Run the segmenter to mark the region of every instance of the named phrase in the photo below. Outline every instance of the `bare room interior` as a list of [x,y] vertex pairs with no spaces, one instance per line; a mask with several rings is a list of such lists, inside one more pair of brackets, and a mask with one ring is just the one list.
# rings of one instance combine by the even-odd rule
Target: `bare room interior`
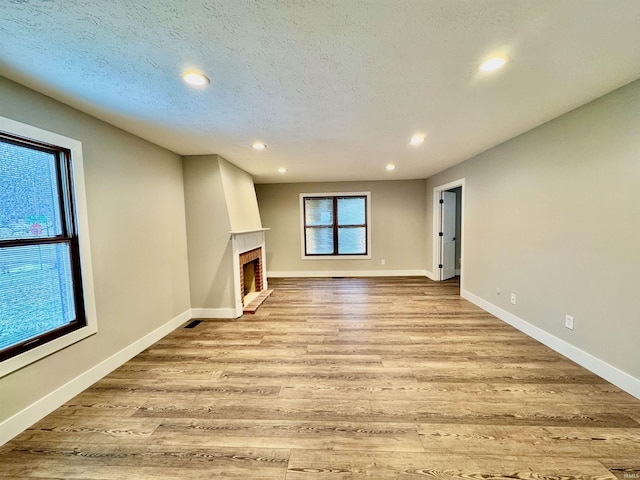
[[0,25],[0,479],[122,479],[227,478],[291,480],[461,478],[640,479],[640,282],[640,197],[640,2],[633,0],[311,0],[307,1],[165,0],[99,2],[24,0],[3,2]]

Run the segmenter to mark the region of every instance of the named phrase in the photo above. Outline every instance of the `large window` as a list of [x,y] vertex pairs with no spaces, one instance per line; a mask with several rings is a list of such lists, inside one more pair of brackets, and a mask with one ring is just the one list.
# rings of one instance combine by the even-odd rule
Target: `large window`
[[[88,322],[83,285],[83,265],[81,251],[75,196],[78,170],[73,168],[74,159],[70,148],[34,139],[41,131],[27,127],[28,132],[36,135],[29,138],[16,134],[22,125],[0,118],[0,126],[15,126],[10,131],[0,130],[0,376],[66,346],[95,331],[93,318]],[[89,314],[93,315],[92,303]],[[51,134],[53,141],[58,136]]]
[[322,194],[301,194],[301,217],[303,252],[303,258],[325,258],[329,257],[354,258],[370,258],[369,236],[370,206],[370,193]]

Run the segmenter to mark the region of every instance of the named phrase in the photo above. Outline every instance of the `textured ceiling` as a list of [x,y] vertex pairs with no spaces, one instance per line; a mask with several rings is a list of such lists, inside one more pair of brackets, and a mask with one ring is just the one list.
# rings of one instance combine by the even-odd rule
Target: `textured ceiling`
[[[90,2],[83,0],[0,0],[0,74],[181,154],[219,154],[251,173],[258,183],[272,182],[425,178],[545,122],[640,77],[640,0],[117,0]],[[490,75],[477,72],[478,63],[495,52],[511,58],[505,68]],[[206,89],[193,89],[182,82],[181,72],[194,67],[209,76],[212,84]],[[418,131],[428,135],[420,147],[408,146],[410,136]],[[256,139],[269,146],[260,153],[250,147]],[[391,173],[384,168],[390,161],[398,167]],[[276,172],[281,165],[289,170],[283,175]]]

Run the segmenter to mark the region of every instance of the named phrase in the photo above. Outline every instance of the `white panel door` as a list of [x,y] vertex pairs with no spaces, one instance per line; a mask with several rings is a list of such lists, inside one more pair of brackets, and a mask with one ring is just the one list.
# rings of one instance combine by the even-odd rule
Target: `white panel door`
[[441,245],[441,280],[446,280],[455,276],[455,260],[456,240],[455,236],[456,210],[456,193],[446,191],[441,193],[443,202],[441,202]]

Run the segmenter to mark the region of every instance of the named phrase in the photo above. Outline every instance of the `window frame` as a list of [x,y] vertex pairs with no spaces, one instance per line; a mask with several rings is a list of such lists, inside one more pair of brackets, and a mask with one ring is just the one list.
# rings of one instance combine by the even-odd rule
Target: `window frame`
[[8,248],[29,245],[47,245],[66,242],[69,246],[76,320],[70,324],[19,343],[5,350],[0,357],[0,378],[86,338],[97,332],[97,322],[87,215],[82,149],[81,142],[0,116],[0,131],[4,139],[15,144],[48,152],[56,152],[57,162],[56,170],[58,186],[58,199],[60,211],[63,217],[61,223],[62,233],[52,237],[13,239],[0,241],[0,246]]
[[[300,207],[300,226],[301,258],[304,260],[355,260],[371,259],[371,192],[331,192],[329,193],[300,193],[299,197]],[[366,246],[366,252],[363,254],[341,254],[337,253],[337,232],[340,227],[348,227],[352,225],[338,225],[337,202],[338,198],[348,198],[350,197],[365,198],[365,224],[358,227],[364,226],[365,230]],[[306,226],[305,209],[305,200],[311,198],[319,198],[317,199],[329,198],[333,200],[334,210],[332,229],[334,229],[334,253],[328,254],[308,254],[306,247],[306,229],[311,227]]]

